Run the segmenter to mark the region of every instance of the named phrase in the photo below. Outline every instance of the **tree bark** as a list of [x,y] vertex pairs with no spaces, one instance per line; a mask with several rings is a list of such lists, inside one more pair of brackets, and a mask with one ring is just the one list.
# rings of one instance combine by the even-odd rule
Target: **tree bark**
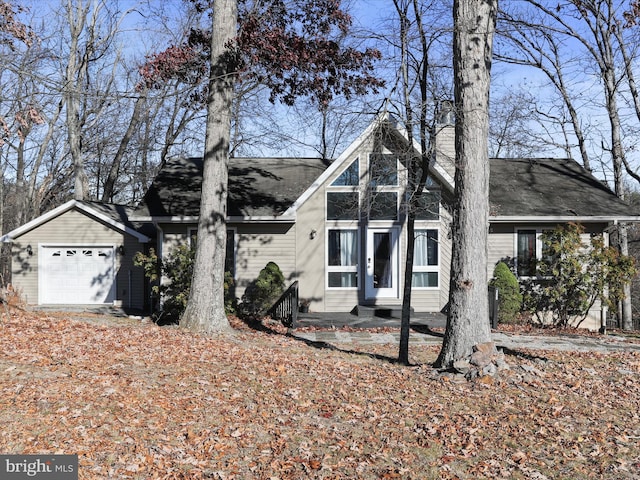
[[208,111],[205,146],[203,180],[194,271],[188,304],[180,322],[181,326],[193,331],[204,332],[220,332],[230,329],[224,306],[224,264],[226,244],[226,225],[229,149],[231,129],[233,90],[236,77],[234,63],[227,44],[236,36],[237,20],[237,0],[217,0],[214,4],[211,46],[211,70],[207,103]]
[[456,157],[454,217],[452,227],[452,240],[453,244],[450,287],[450,306],[443,345],[436,366],[450,368],[455,361],[470,356],[474,345],[491,341],[491,334],[488,313],[487,268],[488,220],[489,212],[488,109],[493,36],[495,29],[497,6],[497,0],[454,0],[454,95],[456,106]]

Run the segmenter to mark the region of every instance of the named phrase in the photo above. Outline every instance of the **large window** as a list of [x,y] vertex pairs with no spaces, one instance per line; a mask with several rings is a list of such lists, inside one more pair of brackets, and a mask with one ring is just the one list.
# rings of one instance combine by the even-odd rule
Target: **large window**
[[415,230],[415,242],[414,261],[412,283],[412,288],[434,288],[439,286],[439,253],[438,230],[432,229],[426,230]]
[[327,256],[328,288],[356,288],[358,285],[357,270],[358,266],[358,232],[354,229],[332,229],[328,231],[328,252]]
[[371,199],[369,215],[370,220],[397,220],[398,204],[398,192],[380,191],[373,194]]
[[357,220],[359,211],[359,196],[358,192],[346,192],[341,191],[337,192],[327,192],[327,197],[326,216],[328,220]]
[[326,220],[358,220],[360,207],[358,190],[359,184],[359,160],[356,159],[333,181],[326,195]]
[[370,154],[370,168],[371,184],[373,187],[388,186],[398,186],[398,179],[397,156],[393,154]]
[[398,201],[399,197],[398,190],[399,181],[398,168],[398,160],[396,154],[371,154],[369,157],[369,176],[370,174],[368,193],[369,215],[369,219],[374,221],[387,220],[397,220],[398,216]]

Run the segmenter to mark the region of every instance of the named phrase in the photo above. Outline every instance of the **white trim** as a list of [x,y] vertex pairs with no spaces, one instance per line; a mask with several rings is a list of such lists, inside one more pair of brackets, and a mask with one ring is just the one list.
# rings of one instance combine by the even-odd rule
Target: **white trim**
[[516,223],[520,224],[533,223],[539,223],[560,222],[565,223],[569,222],[582,223],[608,223],[621,221],[626,222],[640,222],[640,216],[561,216],[490,216],[488,220],[492,223]]
[[[441,254],[442,256],[441,247],[441,234],[439,225],[428,227],[423,227],[416,225],[415,228],[414,234],[419,231],[435,231],[437,234],[437,255],[438,261],[436,265],[429,265],[416,267],[415,262],[415,253],[414,257],[413,273],[437,273],[438,277],[438,285],[434,287],[432,286],[424,287],[412,285],[412,290],[419,291],[429,291],[440,290],[442,277],[441,268],[442,261]],[[417,267],[420,270],[416,270]]]
[[[365,300],[398,300],[400,296],[401,267],[400,262],[400,245],[402,232],[402,228],[398,226],[385,227],[379,226],[367,226],[366,229],[364,243],[364,255],[363,259],[364,263],[362,270],[363,274],[363,282],[362,286],[364,294]],[[374,281],[374,266],[370,261],[375,255],[373,242],[375,233],[390,233],[392,242],[392,250],[390,253],[392,286],[387,288],[375,288],[373,283]]]
[[91,216],[93,216],[107,224],[138,239],[139,243],[146,243],[150,241],[150,238],[123,224],[76,200],[70,200],[64,204],[36,218],[0,237],[0,242],[7,243],[12,241],[16,238],[51,220],[75,208]]
[[[325,276],[325,290],[330,291],[338,291],[342,290],[351,291],[357,291],[361,286],[360,262],[361,258],[361,229],[356,225],[348,226],[344,225],[332,226],[327,224],[325,228],[325,239],[324,252],[325,256],[324,260]],[[331,266],[328,264],[329,260],[329,231],[356,231],[356,256],[357,262],[355,266]],[[329,285],[329,273],[355,273],[357,285],[354,287],[333,287]]]
[[295,213],[301,205],[305,203],[338,169],[342,168],[345,161],[353,155],[353,154],[385,119],[389,118],[387,113],[379,116],[366,128],[364,132],[357,137],[331,164],[293,204],[284,212],[283,216],[295,216]]

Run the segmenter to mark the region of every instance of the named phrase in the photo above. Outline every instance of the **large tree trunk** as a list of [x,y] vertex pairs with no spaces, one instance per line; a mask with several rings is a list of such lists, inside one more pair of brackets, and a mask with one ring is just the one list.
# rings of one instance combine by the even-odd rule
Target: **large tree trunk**
[[456,158],[454,218],[452,228],[453,249],[452,254],[450,290],[450,306],[442,349],[436,364],[441,367],[450,368],[455,361],[470,356],[474,345],[491,341],[491,334],[488,313],[487,270],[488,217],[489,213],[488,107],[493,34],[495,30],[497,0],[454,0],[454,92],[456,107]]
[[231,54],[227,48],[228,43],[236,36],[237,16],[237,0],[217,0],[214,4],[211,46],[211,77],[209,82],[208,105],[208,114],[205,147],[203,180],[194,273],[187,307],[180,322],[182,326],[191,330],[203,332],[214,332],[228,330],[229,326],[224,307],[224,266],[226,243],[226,216],[227,206],[229,145],[231,126],[233,89],[236,76]]

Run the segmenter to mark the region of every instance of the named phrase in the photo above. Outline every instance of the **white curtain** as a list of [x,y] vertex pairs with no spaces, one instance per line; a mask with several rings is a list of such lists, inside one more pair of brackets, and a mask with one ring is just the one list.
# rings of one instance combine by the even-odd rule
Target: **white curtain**
[[339,232],[340,238],[339,242],[340,246],[340,266],[353,266],[357,264],[357,231],[353,230],[343,230]]

